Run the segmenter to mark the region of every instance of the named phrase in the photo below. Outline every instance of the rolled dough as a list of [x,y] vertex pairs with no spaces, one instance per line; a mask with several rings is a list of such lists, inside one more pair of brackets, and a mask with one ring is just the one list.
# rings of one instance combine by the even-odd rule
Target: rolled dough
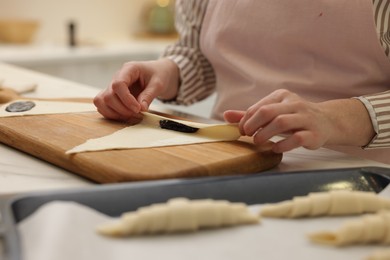
[[352,220],[345,222],[339,230],[335,231],[322,231],[315,233],[309,234],[309,239],[313,242],[321,244],[331,245],[336,246],[343,246],[355,244],[366,244],[379,243],[388,245],[390,242],[390,212],[386,211],[375,214],[363,216],[358,219]]
[[190,200],[186,198],[176,198],[170,199],[167,203],[155,204],[137,209],[137,211],[124,213],[120,219],[112,222],[106,223],[98,227],[98,233],[109,236],[117,236],[121,237],[125,236],[149,234],[163,233],[184,232],[195,231],[202,228],[214,228],[237,225],[248,224],[257,224],[260,220],[259,216],[250,212],[245,203],[233,203],[228,201],[207,199],[199,200]]
[[377,212],[381,210],[390,209],[390,200],[379,196],[372,192],[371,192],[341,190],[337,191],[311,193],[306,196],[295,197],[291,200],[281,202],[264,206],[261,211],[261,215],[265,217],[284,218],[314,217],[327,215],[331,216],[338,215],[351,215]]

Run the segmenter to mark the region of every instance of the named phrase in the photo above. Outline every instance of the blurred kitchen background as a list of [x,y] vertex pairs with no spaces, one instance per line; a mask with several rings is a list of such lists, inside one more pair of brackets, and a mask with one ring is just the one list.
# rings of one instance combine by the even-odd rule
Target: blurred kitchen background
[[[174,0],[69,0],[65,1],[51,0],[0,0],[0,61],[92,86],[101,89],[106,87],[110,82],[113,75],[126,61],[149,60],[158,58],[161,53],[167,45],[172,43],[178,38],[174,29]],[[204,116],[208,116],[214,97],[198,104],[181,110]]]

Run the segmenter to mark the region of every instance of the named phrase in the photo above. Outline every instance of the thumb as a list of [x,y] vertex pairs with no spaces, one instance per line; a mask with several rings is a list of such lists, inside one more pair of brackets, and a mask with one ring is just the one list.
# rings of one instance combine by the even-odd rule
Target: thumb
[[150,105],[154,99],[157,95],[154,95],[153,91],[152,90],[147,88],[142,92],[140,94],[137,99],[141,106],[141,110],[143,111],[147,111]]
[[229,122],[230,123],[239,123],[240,121],[244,116],[245,115],[245,111],[233,110],[228,110],[224,112],[224,117],[225,121]]
[[142,111],[147,111],[149,107],[152,102],[159,94],[159,92],[161,88],[161,82],[152,78],[148,85],[145,88],[138,96],[137,99],[141,106]]

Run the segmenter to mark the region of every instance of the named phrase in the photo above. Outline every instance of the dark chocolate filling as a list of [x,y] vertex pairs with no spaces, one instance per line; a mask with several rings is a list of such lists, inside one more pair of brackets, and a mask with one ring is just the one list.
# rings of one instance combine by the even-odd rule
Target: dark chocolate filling
[[198,128],[192,127],[184,124],[169,120],[160,120],[159,123],[161,128],[169,130],[171,130],[186,133],[194,133],[198,131],[200,129]]
[[14,102],[8,105],[5,109],[8,112],[23,112],[31,110],[34,106],[35,108],[35,103],[31,101],[16,101],[18,102]]

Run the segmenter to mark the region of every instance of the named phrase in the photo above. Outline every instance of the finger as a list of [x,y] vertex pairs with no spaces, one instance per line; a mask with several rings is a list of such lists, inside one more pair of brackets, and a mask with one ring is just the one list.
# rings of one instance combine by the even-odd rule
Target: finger
[[105,107],[103,108],[99,108],[98,111],[101,114],[106,118],[112,120],[120,121],[129,123],[133,125],[139,123],[141,120],[142,122],[142,114],[137,114],[133,113],[124,115],[117,112],[109,107]]
[[97,107],[98,112],[102,114],[105,117],[111,119],[118,120],[122,120],[127,118],[134,117],[134,114],[138,114],[133,112],[126,107],[124,106],[115,93],[112,92],[110,88],[108,89],[103,91],[96,96],[93,101],[95,106]]
[[134,113],[139,113],[140,109],[141,109],[140,105],[137,100],[132,94],[130,91],[131,86],[130,86],[123,82],[117,82],[113,83],[112,87],[114,91],[114,96],[116,97],[117,101],[121,103],[123,107],[127,107],[126,108]]
[[306,121],[301,116],[294,114],[287,115],[281,115],[276,118],[271,122],[255,133],[254,138],[254,143],[259,145],[264,143],[268,140],[274,136],[281,134],[291,134],[291,132],[295,132],[302,129],[306,129]]
[[280,153],[287,152],[302,146],[308,149],[315,150],[313,149],[317,149],[322,146],[321,142],[316,141],[313,137],[313,134],[309,131],[300,131],[296,132],[292,135],[278,142],[273,146],[272,150],[277,153]]
[[260,108],[249,118],[245,121],[241,119],[240,126],[244,134],[248,136],[252,136],[262,128],[280,116],[290,114],[294,114],[296,111],[293,105],[289,104],[279,103],[272,104],[266,105]]
[[118,96],[109,88],[97,96],[94,100],[95,105],[102,108],[102,110],[107,107],[113,110],[117,113],[123,116],[128,116],[132,114],[136,113],[129,109],[123,104]]
[[117,113],[111,109],[107,106],[104,100],[105,99],[107,94],[107,90],[103,90],[105,91],[101,91],[98,95],[97,94],[93,100],[93,102],[96,107],[98,112],[104,116],[105,118],[114,119],[117,117]]
[[233,110],[228,110],[224,112],[224,117],[225,121],[229,122],[230,123],[239,123],[241,119],[242,119],[245,114],[245,111]]
[[152,102],[160,93],[163,88],[164,90],[164,84],[160,78],[156,76],[152,77],[150,81],[146,87],[139,95],[137,99],[139,103],[140,105],[141,103],[141,108],[143,111],[147,111],[149,107]]
[[97,111],[105,117],[105,118],[113,120],[119,120],[121,121],[125,118],[122,115],[118,113],[114,110],[107,106],[99,106],[98,108],[97,106]]
[[129,63],[124,65],[114,78],[111,84],[111,87],[114,93],[118,96],[119,100],[123,103],[124,106],[136,113],[140,111],[141,107],[137,100],[130,91],[132,87],[134,87],[140,79],[141,69],[139,65]]
[[255,104],[248,108],[246,113],[242,119],[239,125],[240,131],[250,136],[254,134],[259,127],[259,126],[253,128],[247,129],[244,127],[249,120],[260,110],[264,109],[264,111],[260,111],[260,116],[258,113],[257,116],[259,118],[263,118],[262,117],[261,113],[265,113],[264,117],[268,114],[267,110],[268,109],[263,107],[269,106],[273,104],[279,104],[283,103],[284,100],[291,96],[296,96],[289,91],[282,89],[273,92],[259,101]]

